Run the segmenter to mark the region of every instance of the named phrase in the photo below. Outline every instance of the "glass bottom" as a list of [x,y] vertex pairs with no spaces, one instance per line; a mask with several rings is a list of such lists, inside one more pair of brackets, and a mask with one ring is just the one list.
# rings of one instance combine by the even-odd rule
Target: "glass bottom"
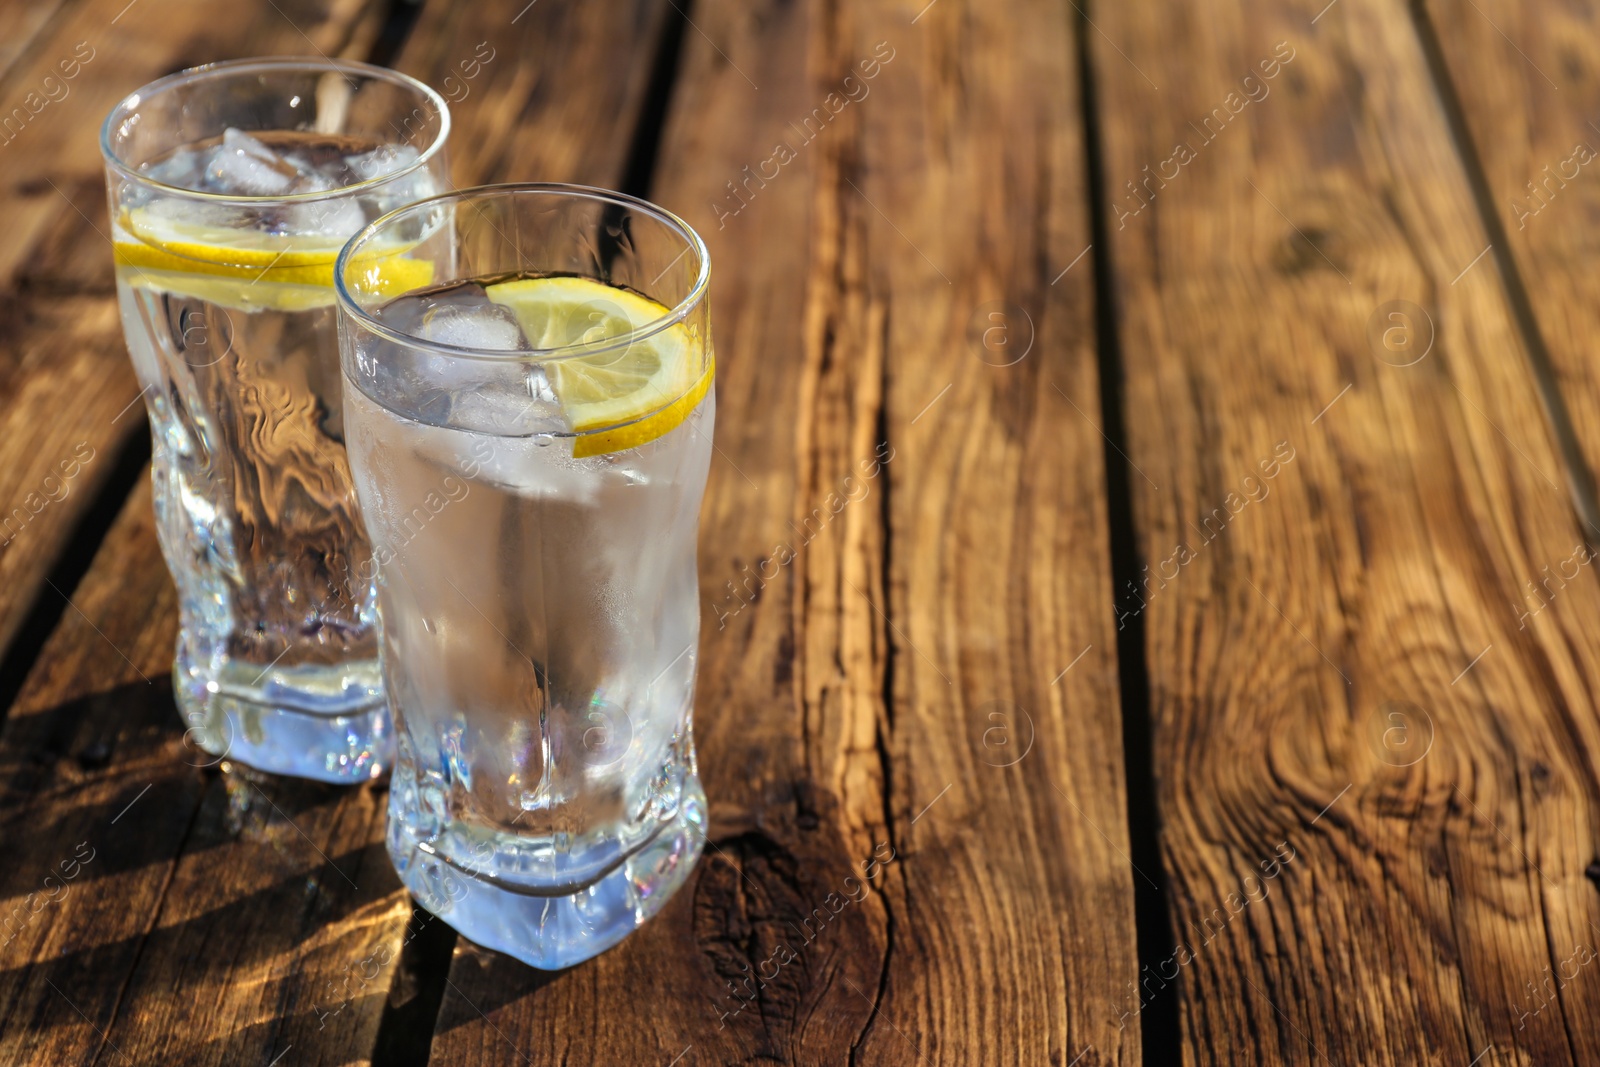
[[192,761],[207,767],[226,758],[260,771],[338,784],[358,783],[380,777],[392,767],[394,751],[393,727],[385,700],[349,683],[352,677],[380,674],[376,662],[273,672],[265,686],[228,678],[192,659],[181,636],[173,669],[175,701],[187,727],[186,738],[206,754]]
[[400,880],[423,907],[442,919],[469,940],[540,969],[555,970],[575,965],[611,948],[653,916],[687,880],[704,847],[706,828],[706,801],[697,775],[690,771],[682,777],[678,803],[643,845],[592,883],[565,895],[547,895],[505,887],[443,860],[413,824],[401,802],[404,789],[391,789],[387,846]]

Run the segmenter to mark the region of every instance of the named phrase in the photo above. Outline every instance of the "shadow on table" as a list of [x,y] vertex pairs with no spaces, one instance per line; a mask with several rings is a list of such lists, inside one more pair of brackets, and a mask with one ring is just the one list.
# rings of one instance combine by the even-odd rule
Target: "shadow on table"
[[[481,1023],[484,1017],[556,982],[583,965],[554,971],[536,969],[510,956],[476,945],[461,938],[452,965],[452,982],[456,988],[447,988],[436,1023],[436,1032],[444,1033],[466,1024]],[[471,969],[471,1000],[461,983],[461,969]]]
[[[195,1017],[226,1025],[244,987],[253,995],[300,1009],[338,996],[310,988],[365,958],[405,900],[377,833],[385,800],[383,786],[341,787],[195,766],[203,754],[188,746],[165,678],[95,693],[11,717],[0,733],[0,839],[8,841],[7,862],[0,869],[0,901],[24,910],[0,935],[0,1005],[29,1003],[39,1030],[54,1031],[92,1020],[111,1029],[111,1041],[139,1055],[209,1039],[206,1024],[181,1033],[168,1004],[181,1001]],[[250,1051],[241,1063],[260,1052],[238,1033],[215,1039]],[[64,893],[58,887],[63,869],[72,872]]]
[[[336,804],[354,789],[251,772],[198,749],[187,735],[173,701],[170,677],[160,677],[78,697],[45,709],[13,714],[0,729],[0,838],[50,841],[53,848],[82,841],[105,857],[83,867],[82,878],[98,878],[169,856],[171,846],[153,821],[179,821],[186,853],[297,825],[312,811]],[[0,893],[15,889],[9,882],[45,877],[52,862],[38,869],[12,851],[13,862],[0,869]],[[226,789],[228,822],[195,821],[198,805],[215,803],[214,788],[219,778]]]

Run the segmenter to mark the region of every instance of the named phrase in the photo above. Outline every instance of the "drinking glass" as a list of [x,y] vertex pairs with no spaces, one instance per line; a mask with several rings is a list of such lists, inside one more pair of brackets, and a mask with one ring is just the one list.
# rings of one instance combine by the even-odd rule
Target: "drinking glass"
[[[710,265],[703,241],[675,215],[630,196],[575,186],[525,184],[464,190],[399,209],[368,227],[346,247],[337,269],[346,420],[352,470],[378,568],[385,676],[397,725],[398,754],[390,790],[387,847],[403,882],[422,904],[470,939],[542,968],[561,968],[597,954],[643,923],[685,881],[704,844],[705,803],[696,768],[691,717],[699,621],[695,534],[710,458],[715,399],[707,291]],[[397,298],[370,264],[397,252],[433,264],[427,284]]]
[[[258,769],[335,782],[373,779],[392,762],[393,741],[379,664],[370,548],[359,522],[346,456],[338,366],[333,265],[345,240],[381,214],[444,188],[448,110],[439,95],[411,78],[366,64],[287,58],[218,63],[180,72],[139,89],[111,110],[102,133],[121,320],[151,421],[154,505],[162,550],[179,589],[181,621],[174,667],[175,700],[199,748]],[[379,284],[402,287],[418,265],[395,256],[375,269]]]

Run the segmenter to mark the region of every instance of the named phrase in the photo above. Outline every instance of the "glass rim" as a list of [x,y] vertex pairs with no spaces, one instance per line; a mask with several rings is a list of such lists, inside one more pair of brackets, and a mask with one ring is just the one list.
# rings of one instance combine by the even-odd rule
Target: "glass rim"
[[[682,323],[704,300],[709,286],[710,254],[699,233],[678,215],[649,201],[618,191],[569,183],[525,182],[484,185],[452,190],[404,205],[378,218],[350,238],[341,251],[332,271],[338,309],[358,321],[363,329],[403,346],[456,359],[502,362],[533,360],[543,363],[556,360],[594,356],[631,346]],[[422,338],[393,328],[368,312],[348,290],[345,279],[346,269],[358,247],[377,237],[379,230],[406,213],[447,201],[461,201],[469,198],[522,194],[553,195],[584,199],[632,209],[663,223],[683,237],[686,252],[693,251],[699,258],[699,269],[688,293],[661,316],[616,338],[615,342],[578,342],[554,348],[523,350],[487,349],[452,345]]]
[[[170,196],[217,204],[256,206],[284,203],[301,203],[339,199],[384,185],[421,170],[443,149],[451,129],[451,115],[445,99],[431,87],[417,79],[396,70],[359,61],[298,56],[269,56],[220,61],[187,68],[143,85],[118,101],[110,110],[101,127],[100,149],[107,167],[128,180]],[[440,127],[435,137],[411,164],[396,171],[329,190],[291,194],[257,195],[229,194],[190,189],[161,182],[137,170],[120,158],[112,147],[112,128],[132,114],[144,100],[177,87],[197,81],[251,73],[295,70],[326,73],[357,74],[412,90],[427,101],[440,117]]]

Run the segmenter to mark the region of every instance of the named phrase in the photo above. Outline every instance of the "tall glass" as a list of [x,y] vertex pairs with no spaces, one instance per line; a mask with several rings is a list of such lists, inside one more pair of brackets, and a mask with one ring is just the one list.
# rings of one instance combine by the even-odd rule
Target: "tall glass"
[[[373,224],[347,246],[338,268],[346,419],[352,468],[378,566],[386,680],[396,718],[399,752],[390,791],[388,848],[401,878],[421,903],[469,938],[545,969],[568,966],[610,947],[653,914],[687,877],[704,844],[705,804],[696,769],[691,724],[699,619],[696,555],[698,514],[709,464],[715,403],[705,244],[676,216],[635,198],[571,185],[512,185],[462,191],[403,208]],[[367,264],[397,249],[434,265],[429,285],[397,300]]]
[[[262,770],[338,782],[375,778],[392,763],[393,741],[379,665],[370,547],[359,522],[346,454],[337,361],[334,262],[347,239],[379,215],[444,188],[448,111],[438,94],[410,78],[370,65],[294,58],[248,60],[198,67],[158,80],[130,95],[110,112],[102,132],[121,319],[150,417],[154,448],[152,475],[158,536],[180,594],[181,625],[174,668],[176,703],[201,749]],[[399,291],[421,266],[392,256],[374,276]]]

